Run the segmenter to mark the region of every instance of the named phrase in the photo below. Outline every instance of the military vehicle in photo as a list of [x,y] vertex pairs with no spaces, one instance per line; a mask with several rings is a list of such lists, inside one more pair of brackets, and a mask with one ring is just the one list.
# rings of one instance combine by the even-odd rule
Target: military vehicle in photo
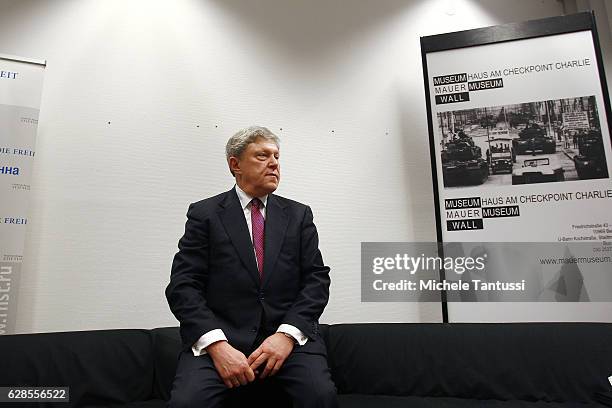
[[446,143],[441,154],[442,167],[443,173],[443,181],[445,187],[461,185],[475,185],[484,183],[487,179],[489,174],[488,164],[482,157],[482,153],[480,147],[476,146],[471,137],[466,136],[463,132],[459,132],[459,136]]
[[534,159],[525,159],[521,167],[512,171],[512,184],[528,184],[565,181],[564,170],[561,165],[551,158],[534,158]]
[[512,173],[513,165],[516,161],[516,156],[514,152],[514,148],[512,146],[512,138],[494,138],[489,141],[490,149],[488,156],[492,174],[496,174],[504,172]]
[[608,178],[608,172],[601,132],[597,130],[591,130],[577,135],[579,153],[573,159],[579,179],[587,179]]
[[547,136],[545,129],[534,122],[519,132],[519,138],[513,140],[513,147],[517,155],[527,154],[548,153],[555,153],[556,149],[556,143],[552,137]]

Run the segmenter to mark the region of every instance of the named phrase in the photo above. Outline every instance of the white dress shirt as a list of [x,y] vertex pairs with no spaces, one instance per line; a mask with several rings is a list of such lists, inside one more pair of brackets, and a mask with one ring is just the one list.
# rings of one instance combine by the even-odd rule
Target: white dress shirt
[[[202,335],[192,347],[193,355],[198,356],[206,354],[206,347],[218,341],[226,341],[227,339],[222,329],[214,329]],[[249,232],[249,235],[252,241],[251,204],[252,198],[236,185],[235,189],[242,207]],[[293,337],[300,346],[306,344],[308,338],[304,333],[293,325],[286,324],[282,324],[278,327],[277,332],[281,332]],[[262,197],[258,197],[263,204],[263,206],[260,210],[265,221],[266,213],[268,195]],[[257,256],[255,258],[257,263]]]

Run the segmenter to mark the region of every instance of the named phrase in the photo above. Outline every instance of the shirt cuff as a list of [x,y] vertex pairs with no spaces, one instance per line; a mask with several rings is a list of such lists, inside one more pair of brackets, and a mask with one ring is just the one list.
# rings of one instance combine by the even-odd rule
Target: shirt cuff
[[206,347],[216,342],[221,341],[228,341],[224,333],[221,329],[214,329],[202,335],[192,347],[192,351],[195,357],[207,354]]
[[277,332],[281,332],[289,335],[295,339],[300,346],[302,346],[307,343],[308,338],[303,332],[294,326],[287,324],[282,324],[278,327]]

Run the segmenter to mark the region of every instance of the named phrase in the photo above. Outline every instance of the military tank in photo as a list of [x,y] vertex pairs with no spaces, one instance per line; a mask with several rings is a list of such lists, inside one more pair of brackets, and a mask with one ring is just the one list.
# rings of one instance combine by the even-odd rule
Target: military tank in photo
[[548,154],[556,152],[556,143],[552,137],[547,136],[546,130],[535,123],[532,123],[520,131],[518,139],[513,140],[513,147],[517,155],[532,154],[534,155],[540,153]]
[[487,180],[489,173],[488,162],[482,158],[482,153],[480,147],[476,146],[471,138],[460,132],[459,136],[446,143],[443,149],[441,156],[443,175],[443,182],[445,187],[464,185],[479,185],[483,183]]
[[608,172],[601,132],[598,130],[591,130],[578,135],[578,144],[579,154],[573,157],[574,163],[579,179],[589,179],[608,178]]

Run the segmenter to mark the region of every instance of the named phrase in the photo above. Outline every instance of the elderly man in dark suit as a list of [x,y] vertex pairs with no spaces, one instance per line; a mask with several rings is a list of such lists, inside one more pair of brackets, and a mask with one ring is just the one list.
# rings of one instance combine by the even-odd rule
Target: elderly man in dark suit
[[280,175],[278,138],[265,127],[251,127],[240,131],[230,138],[226,147],[227,162],[237,184],[229,191],[189,205],[185,230],[173,262],[170,282],[165,292],[171,309],[179,322],[184,349],[180,356],[169,407],[216,407],[221,405],[233,389],[271,376],[286,390],[297,407],[337,407],[336,393],[327,363],[325,345],[319,333],[318,320],[328,300],[330,279],[328,267],[324,265],[318,246],[318,237],[310,207],[273,194],[278,187]]

